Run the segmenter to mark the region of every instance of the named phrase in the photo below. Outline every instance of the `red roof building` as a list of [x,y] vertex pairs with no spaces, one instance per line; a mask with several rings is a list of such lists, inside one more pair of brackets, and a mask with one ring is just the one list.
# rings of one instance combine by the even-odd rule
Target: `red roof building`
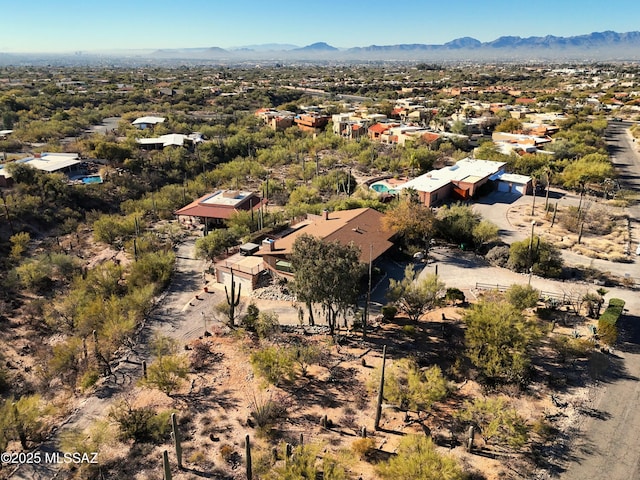
[[213,193],[209,193],[173,213],[179,216],[196,217],[207,222],[220,225],[230,218],[234,213],[242,210],[247,211],[255,210],[266,202],[253,192],[230,190],[220,190]]

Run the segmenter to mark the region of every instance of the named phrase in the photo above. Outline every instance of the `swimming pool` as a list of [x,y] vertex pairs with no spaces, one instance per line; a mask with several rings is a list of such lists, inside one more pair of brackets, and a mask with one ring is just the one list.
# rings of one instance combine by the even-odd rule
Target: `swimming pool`
[[104,182],[103,181],[100,175],[91,175],[93,176],[88,176],[81,178],[82,183],[87,184],[100,183]]

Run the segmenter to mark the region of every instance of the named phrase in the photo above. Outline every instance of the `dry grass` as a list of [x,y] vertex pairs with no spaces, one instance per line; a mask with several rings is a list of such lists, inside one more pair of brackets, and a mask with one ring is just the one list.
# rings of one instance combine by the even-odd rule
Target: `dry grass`
[[616,207],[608,203],[606,204],[589,204],[583,228],[582,235],[579,242],[579,233],[573,224],[570,231],[561,219],[570,219],[571,213],[568,206],[558,206],[555,222],[551,225],[553,213],[544,211],[544,205],[536,206],[534,216],[530,216],[531,210],[531,205],[521,205],[511,209],[508,214],[511,224],[520,230],[529,232],[531,221],[536,220],[536,228],[535,233],[560,249],[566,249],[587,257],[618,262],[628,261],[626,251],[629,240],[626,215]]

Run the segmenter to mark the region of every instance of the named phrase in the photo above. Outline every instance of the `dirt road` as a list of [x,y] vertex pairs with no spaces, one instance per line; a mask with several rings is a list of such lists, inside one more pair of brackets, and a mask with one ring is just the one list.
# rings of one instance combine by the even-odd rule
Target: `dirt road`
[[[86,398],[77,408],[38,449],[43,452],[59,452],[59,441],[61,432],[71,429],[86,429],[96,420],[103,418],[118,397],[132,387],[141,376],[141,365],[143,360],[149,361],[150,357],[147,347],[150,339],[157,333],[171,337],[183,342],[203,334],[204,328],[204,312],[209,312],[211,307],[223,299],[219,291],[203,293],[203,261],[193,257],[195,237],[189,237],[180,244],[176,253],[176,264],[175,273],[168,289],[146,321],[140,333],[136,347],[125,354],[114,369],[114,375],[103,382],[92,396]],[[42,463],[20,465],[10,478],[14,480],[36,480],[65,479],[66,475],[63,465]]]

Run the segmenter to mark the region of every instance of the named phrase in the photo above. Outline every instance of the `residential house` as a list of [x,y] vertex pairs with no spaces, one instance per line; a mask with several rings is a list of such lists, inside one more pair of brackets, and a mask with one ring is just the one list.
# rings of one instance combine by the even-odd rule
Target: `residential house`
[[[85,172],[78,153],[41,153],[34,156],[16,160],[15,163],[24,164],[41,171],[48,173],[62,173],[70,177],[77,176]],[[0,165],[0,186],[9,186],[14,183],[8,171],[4,167],[7,165]]]
[[311,112],[307,113],[296,115],[294,119],[295,124],[302,130],[307,131],[318,133],[327,125],[331,117],[327,115],[323,115],[316,113]]
[[270,108],[263,108],[256,111],[255,115],[260,118],[275,131],[282,131],[294,125],[295,112],[281,110],[277,110]]
[[147,116],[143,116],[145,117],[140,117],[134,120],[132,123],[135,127],[142,130],[152,128],[156,125],[165,122],[165,117]]
[[[459,161],[454,165],[431,171],[396,187],[396,192],[409,189],[415,191],[421,204],[430,207],[439,205],[451,199],[468,200],[474,196],[482,186],[491,181],[495,184],[499,190],[510,191],[515,193],[526,194],[530,192],[531,184],[531,177],[515,176],[503,177],[510,174],[505,173],[506,163],[466,158]],[[500,186],[500,182],[506,182],[509,186],[508,190]]]
[[201,133],[193,133],[188,135],[180,134],[168,134],[153,138],[142,138],[135,140],[139,145],[144,148],[160,149],[171,146],[190,147],[195,145],[204,141]]
[[293,275],[289,259],[295,240],[300,236],[306,234],[319,238],[324,241],[329,242],[337,241],[342,244],[352,244],[358,247],[360,251],[360,261],[364,263],[373,262],[393,246],[392,240],[395,232],[386,230],[382,223],[383,214],[371,208],[360,208],[356,209],[331,212],[325,211],[320,215],[308,215],[305,220],[294,225],[288,230],[284,236],[264,240],[258,253],[264,260],[266,267],[280,276],[289,277]]
[[235,212],[244,211],[254,211],[266,202],[253,192],[232,190],[217,190],[219,191],[207,194],[194,201],[173,213],[179,217],[187,217],[192,223],[194,218],[208,226],[222,226]]

